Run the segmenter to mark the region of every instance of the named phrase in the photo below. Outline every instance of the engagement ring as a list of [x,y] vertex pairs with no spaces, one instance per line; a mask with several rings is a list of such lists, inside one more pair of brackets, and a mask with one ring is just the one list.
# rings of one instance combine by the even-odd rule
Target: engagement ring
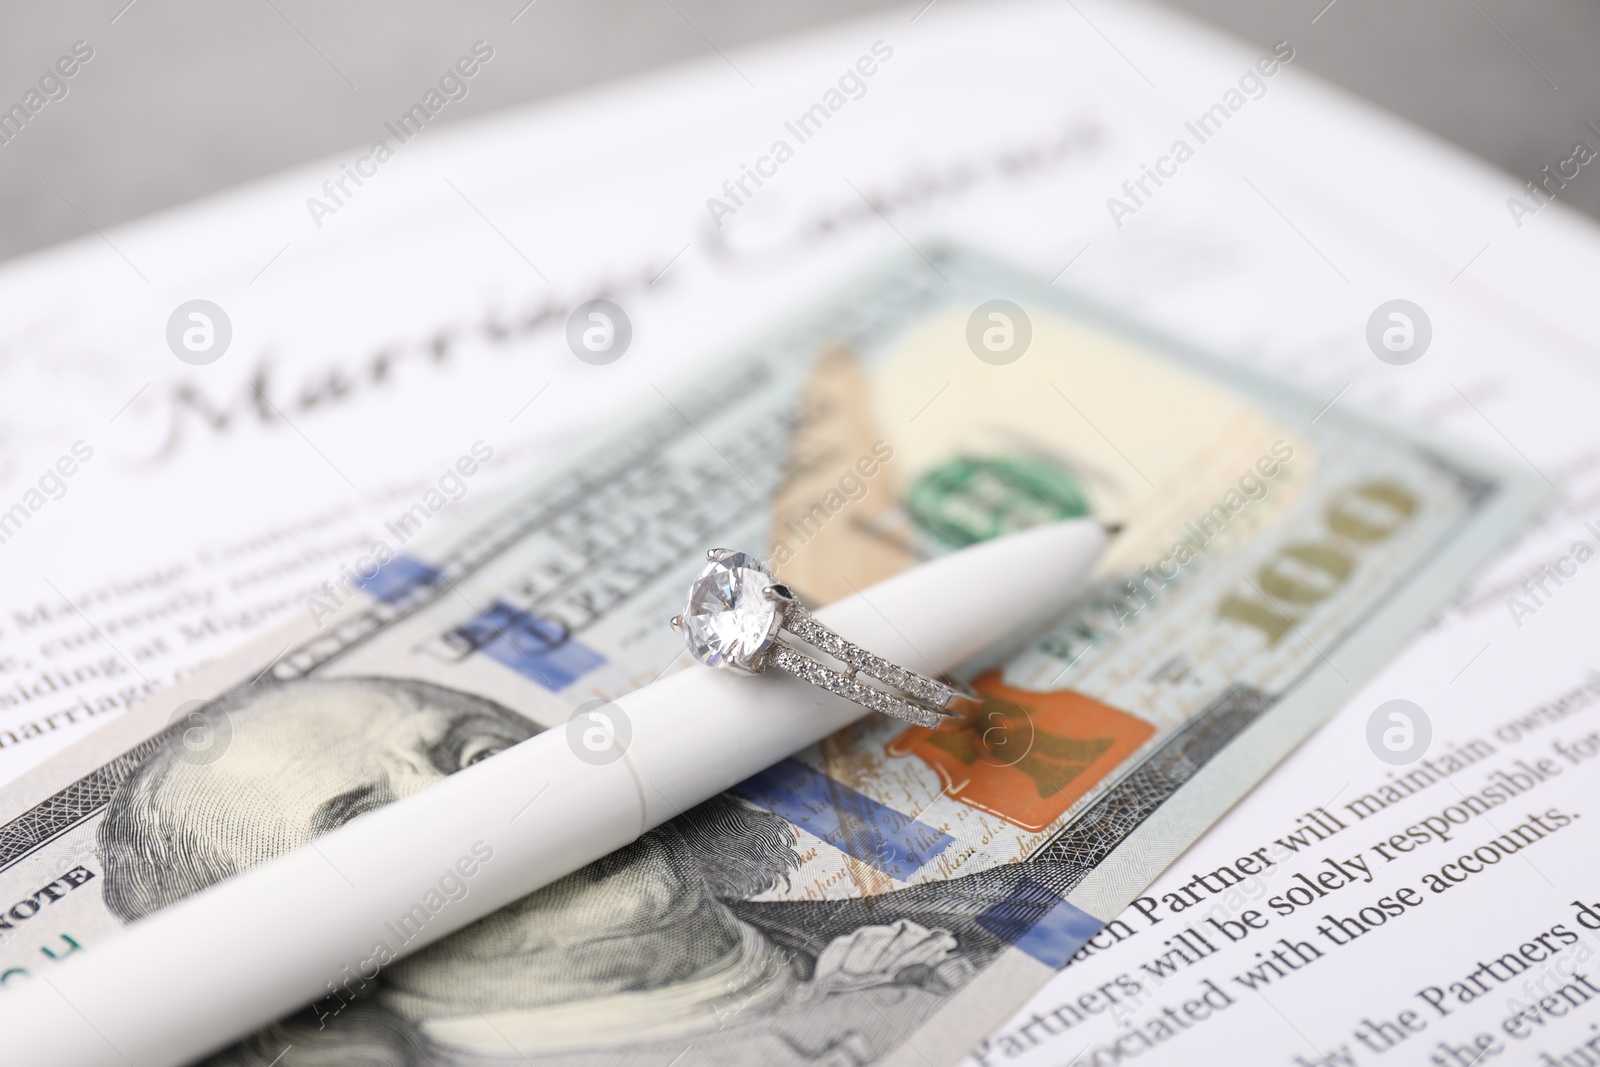
[[[707,553],[709,562],[690,586],[686,612],[670,620],[674,631],[684,636],[690,653],[702,664],[754,676],[772,665],[864,707],[923,727],[938,727],[945,717],[960,714],[948,709],[967,697],[955,688],[893,664],[847,640],[816,620],[787,588],[749,554],[716,548]],[[779,639],[781,629],[841,663],[841,668],[828,667]],[[870,676],[900,692],[890,692],[857,680],[858,675]]]

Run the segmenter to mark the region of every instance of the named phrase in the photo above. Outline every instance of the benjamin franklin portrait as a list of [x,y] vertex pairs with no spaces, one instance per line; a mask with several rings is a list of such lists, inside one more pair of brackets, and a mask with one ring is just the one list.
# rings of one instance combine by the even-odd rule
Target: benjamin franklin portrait
[[[211,1058],[218,1067],[394,1067],[539,1063],[567,1065],[692,1064],[850,1067],[879,1059],[1005,946],[974,918],[1015,889],[1020,866],[861,899],[822,901],[753,900],[785,883],[799,864],[795,831],[786,820],[725,793],[635,842],[404,959],[390,963],[346,998],[330,997]],[[229,743],[221,758],[194,760],[176,728],[116,793],[98,832],[107,905],[129,923],[531,736],[539,728],[490,700],[419,681],[344,677],[245,687],[196,712]]]

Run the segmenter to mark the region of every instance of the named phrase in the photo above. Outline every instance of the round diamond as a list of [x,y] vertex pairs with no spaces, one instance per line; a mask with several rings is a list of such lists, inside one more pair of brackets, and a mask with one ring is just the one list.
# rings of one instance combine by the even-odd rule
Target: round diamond
[[690,587],[688,604],[683,616],[683,630],[690,653],[704,665],[748,671],[758,671],[761,657],[771,645],[782,622],[781,603],[768,598],[767,589],[776,583],[772,575],[754,558],[744,552],[729,552],[708,563]]

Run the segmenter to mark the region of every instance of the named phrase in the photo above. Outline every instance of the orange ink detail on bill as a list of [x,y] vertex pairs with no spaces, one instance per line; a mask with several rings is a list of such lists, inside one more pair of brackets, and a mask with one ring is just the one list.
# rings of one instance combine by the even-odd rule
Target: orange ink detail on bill
[[1033,832],[1045,829],[1155,733],[1154,725],[1077,691],[1035,692],[1004,685],[997,670],[981,676],[972,684],[983,700],[964,704],[964,712],[935,728],[910,727],[885,746],[890,756],[917,756],[939,773],[949,796]]

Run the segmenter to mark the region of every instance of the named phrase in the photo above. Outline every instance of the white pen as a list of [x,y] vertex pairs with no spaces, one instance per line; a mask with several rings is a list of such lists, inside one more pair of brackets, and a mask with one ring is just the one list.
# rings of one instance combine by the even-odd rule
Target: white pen
[[[779,671],[751,677],[694,666],[614,701],[631,725],[631,739],[619,759],[587,762],[561,729],[552,729],[133,924],[125,933],[0,996],[6,1063],[154,1067],[186,1063],[322,997],[352,977],[371,977],[394,959],[423,947],[636,840],[642,834],[870,712],[861,706]],[[814,620],[890,662],[933,674],[991,665],[1064,609],[1092,572],[1110,536],[1099,523],[1085,518],[1039,527],[935,559],[816,612]],[[441,879],[463,890],[440,896]]]

